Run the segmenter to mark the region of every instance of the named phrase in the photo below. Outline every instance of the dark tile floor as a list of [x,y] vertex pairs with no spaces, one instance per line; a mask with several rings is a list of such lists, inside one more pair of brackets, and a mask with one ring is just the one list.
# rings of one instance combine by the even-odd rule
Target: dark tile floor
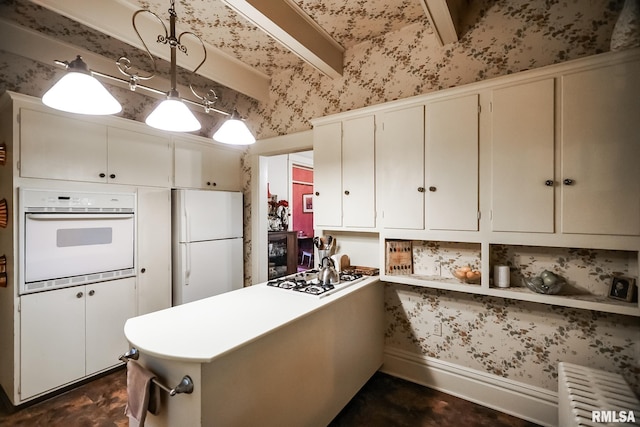
[[[536,425],[522,420],[416,384],[381,373],[376,373],[372,378],[332,422],[330,427],[388,427],[392,426],[403,427],[456,427],[460,426],[471,427],[487,426],[496,427],[532,427]],[[4,407],[0,407],[0,426],[49,427],[115,427],[128,426],[128,420],[124,413],[126,398],[126,373],[122,369],[60,395],[11,413]]]

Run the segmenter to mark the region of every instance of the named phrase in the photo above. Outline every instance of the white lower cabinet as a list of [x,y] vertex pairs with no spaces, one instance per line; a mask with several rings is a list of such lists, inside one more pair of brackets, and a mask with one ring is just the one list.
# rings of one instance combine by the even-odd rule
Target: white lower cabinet
[[118,364],[118,356],[127,350],[128,344],[123,332],[124,324],[128,318],[134,317],[136,313],[135,277],[21,296],[20,307],[20,343],[20,395],[23,400],[67,384],[84,377]]

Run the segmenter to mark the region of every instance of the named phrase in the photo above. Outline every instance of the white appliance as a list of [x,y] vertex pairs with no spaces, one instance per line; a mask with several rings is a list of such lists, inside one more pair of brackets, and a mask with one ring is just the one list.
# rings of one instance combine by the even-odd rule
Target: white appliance
[[242,193],[238,192],[172,189],[173,287],[173,305],[179,305],[216,295],[243,287],[243,204]]
[[19,193],[19,226],[21,231],[19,242],[20,263],[19,268],[19,292],[23,294],[127,277],[135,275],[134,263],[135,193],[98,193],[27,189],[20,188]]

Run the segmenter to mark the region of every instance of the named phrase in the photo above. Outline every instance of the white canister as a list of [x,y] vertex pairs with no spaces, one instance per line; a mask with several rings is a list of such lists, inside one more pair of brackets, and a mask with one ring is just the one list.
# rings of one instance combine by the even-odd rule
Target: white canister
[[503,288],[508,288],[510,285],[510,270],[509,266],[505,265],[495,265],[494,268],[494,283],[496,287]]

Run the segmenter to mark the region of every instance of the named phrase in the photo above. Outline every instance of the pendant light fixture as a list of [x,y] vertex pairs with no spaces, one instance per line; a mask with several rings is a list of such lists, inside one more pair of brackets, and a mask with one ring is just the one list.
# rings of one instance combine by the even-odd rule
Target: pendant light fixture
[[[177,74],[176,49],[187,54],[187,47],[181,43],[182,36],[192,36],[200,42],[203,50],[203,60],[191,73],[196,73],[206,60],[207,52],[203,40],[192,32],[183,32],[176,36],[176,22],[175,1],[171,0],[169,11],[169,30],[158,15],[146,9],[136,11],[132,17],[132,23],[135,31],[153,65],[153,72],[148,75],[141,75],[138,71],[134,71],[129,58],[121,57],[117,62],[118,70],[128,77],[128,81],[122,79],[90,70],[79,56],[71,63],[59,61],[55,63],[65,66],[69,72],[43,96],[43,103],[51,107],[64,111],[82,114],[115,114],[123,108],[94,76],[127,83],[132,91],[140,88],[166,97],[155,108],[145,121],[149,126],[167,131],[182,132],[198,131],[201,125],[186,103],[204,108],[205,113],[214,112],[229,116],[213,137],[216,141],[228,144],[243,145],[255,143],[255,139],[234,107],[232,114],[212,107],[217,100],[217,96],[213,90],[209,90],[205,95],[201,95],[189,84],[192,93],[200,102],[196,102],[181,98],[177,88]],[[166,92],[138,84],[142,81],[152,79],[156,74],[156,61],[139,33],[135,19],[142,13],[148,13],[158,20],[166,33],[157,36],[157,42],[170,45],[170,76],[171,88]],[[106,101],[86,89],[81,89],[74,83],[67,83],[70,79],[79,77],[84,80],[91,79],[103,90]],[[76,95],[86,103],[70,101]]]
[[57,62],[67,68],[68,72],[49,89],[43,96],[42,100],[45,105],[58,110],[74,113],[96,115],[108,115],[117,113],[122,110],[122,106],[92,74],[79,54],[74,61],[68,62]]
[[233,145],[247,145],[255,143],[255,137],[250,132],[238,113],[236,109],[234,109],[231,115],[213,135],[213,139],[218,142]]

